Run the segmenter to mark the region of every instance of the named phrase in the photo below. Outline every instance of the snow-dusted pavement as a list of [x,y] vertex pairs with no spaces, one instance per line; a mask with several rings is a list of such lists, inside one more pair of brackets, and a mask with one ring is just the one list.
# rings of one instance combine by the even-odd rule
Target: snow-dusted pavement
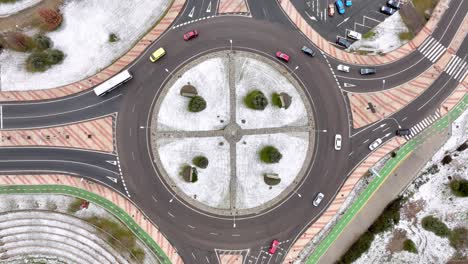
[[[424,230],[421,225],[421,219],[428,215],[432,215],[442,220],[449,228],[462,227],[468,228],[467,213],[468,198],[455,197],[448,186],[450,181],[448,177],[468,179],[468,150],[456,151],[457,147],[468,140],[468,110],[452,124],[452,136],[446,143],[435,155],[419,176],[403,194],[409,197],[409,202],[417,207],[417,213],[414,220],[402,212],[400,223],[394,227],[394,230],[404,230],[407,237],[413,240],[418,250],[418,255],[403,251],[391,254],[386,247],[393,236],[393,230],[377,235],[368,252],[355,262],[356,264],[379,263],[445,263],[453,257],[455,250],[451,247],[447,238],[438,237],[434,233]],[[452,163],[442,166],[441,159],[449,153],[453,157]],[[436,164],[438,168],[438,172],[432,174],[427,170]],[[468,248],[463,254],[468,255]]]
[[[142,37],[158,20],[163,15],[169,4],[170,0],[129,0],[125,1],[105,0],[89,0],[85,1],[74,0],[66,1],[61,9],[64,17],[64,22],[58,30],[46,34],[54,43],[54,47],[63,51],[66,56],[63,62],[42,73],[29,73],[25,71],[24,62],[28,54],[6,50],[0,55],[1,73],[1,84],[2,90],[30,90],[56,87],[81,80],[96,73],[109,65],[132,47],[134,43]],[[119,41],[112,43],[108,42],[110,33],[118,35]]]

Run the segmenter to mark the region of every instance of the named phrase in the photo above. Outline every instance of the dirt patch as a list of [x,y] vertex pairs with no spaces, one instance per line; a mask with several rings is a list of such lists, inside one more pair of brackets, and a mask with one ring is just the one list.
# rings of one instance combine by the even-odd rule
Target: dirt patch
[[406,239],[407,239],[406,232],[405,230],[401,229],[396,229],[393,231],[393,235],[386,247],[386,249],[392,253],[399,252],[403,250],[403,244]]
[[404,4],[400,10],[400,14],[403,21],[406,25],[410,31],[414,35],[418,34],[421,29],[423,28],[430,16],[434,8],[438,1],[439,0],[414,0],[412,1],[408,1]]
[[424,207],[425,205],[425,201],[423,200],[416,200],[418,201],[409,202],[405,203],[402,207],[401,209],[401,213],[405,219],[412,221],[415,225],[417,220],[416,217],[417,213],[421,211]]
[[63,4],[64,0],[44,0],[37,4],[24,10],[23,10],[16,14],[6,17],[0,19],[0,32],[16,31],[17,30],[28,29],[32,27],[37,26],[38,18],[37,11],[42,8],[48,8],[57,9]]

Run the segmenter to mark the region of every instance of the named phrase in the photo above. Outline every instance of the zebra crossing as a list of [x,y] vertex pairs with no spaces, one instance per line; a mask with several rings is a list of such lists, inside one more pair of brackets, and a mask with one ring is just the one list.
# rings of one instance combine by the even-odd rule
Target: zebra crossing
[[414,137],[418,134],[420,133],[426,128],[436,121],[442,116],[440,114],[437,110],[435,113],[428,116],[418,123],[412,127],[410,129],[411,134],[409,135],[404,136],[406,140],[409,140]]
[[419,46],[418,50],[427,58],[432,62],[434,63],[440,58],[447,48],[445,47],[431,36],[430,36]]
[[447,65],[444,70],[447,74],[451,76],[459,82],[462,82],[465,78],[468,72],[468,66],[466,61],[455,55],[452,55],[451,59]]

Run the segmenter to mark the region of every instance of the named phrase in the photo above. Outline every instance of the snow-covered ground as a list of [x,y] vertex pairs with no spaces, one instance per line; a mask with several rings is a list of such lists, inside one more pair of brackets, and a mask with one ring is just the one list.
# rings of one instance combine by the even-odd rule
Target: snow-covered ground
[[[362,264],[375,263],[446,263],[454,255],[455,251],[450,245],[447,238],[441,238],[421,227],[421,219],[429,214],[441,219],[450,229],[461,226],[468,228],[467,211],[468,198],[455,197],[450,191],[448,177],[468,179],[468,149],[458,153],[455,149],[468,139],[468,110],[452,124],[452,136],[425,167],[419,176],[403,194],[410,197],[405,206],[411,205],[414,216],[410,213],[404,213],[402,208],[400,223],[393,230],[404,230],[407,237],[413,240],[418,250],[418,255],[403,251],[391,254],[387,248],[388,244],[393,236],[393,231],[386,232],[377,236],[371,246],[370,250],[354,263]],[[449,165],[442,165],[441,160],[449,152],[453,159]],[[439,171],[433,174],[428,173],[428,169],[437,164]],[[468,249],[465,250],[464,255],[468,255]]]
[[[157,141],[159,155],[164,168],[168,175],[185,194],[193,198],[196,194],[196,200],[209,206],[217,208],[229,208],[229,202],[230,196],[229,192],[230,172],[229,144],[223,137],[214,137],[212,138],[196,138],[170,139],[164,138]],[[210,163],[206,169],[201,169],[197,168],[198,174],[198,181],[194,183],[187,183],[179,174],[181,167],[185,164],[193,165],[191,160],[198,155],[204,155]]]
[[386,19],[381,23],[371,30],[376,33],[374,36],[369,39],[362,39],[353,43],[349,49],[352,50],[360,50],[378,53],[380,52],[385,53],[389,52],[405,44],[407,41],[403,41],[399,39],[399,34],[404,32],[408,32],[409,30],[404,23],[398,11],[396,13]]
[[[237,186],[236,207],[242,209],[253,208],[269,201],[277,196],[291,184],[301,169],[307,154],[308,146],[308,133],[302,132],[300,133],[258,135],[244,136],[237,144]],[[279,163],[271,164],[266,164],[260,161],[259,154],[260,148],[271,145],[277,148],[283,156]],[[282,180],[279,184],[271,187],[264,182],[264,173],[277,173]]]
[[[255,59],[244,57],[239,57],[235,59],[236,71],[236,76],[235,81],[236,85],[237,107],[236,109],[237,113],[236,122],[245,129],[290,126],[303,126],[307,125],[307,112],[300,96],[296,89],[283,74],[268,64]],[[269,102],[268,106],[263,111],[253,110],[246,107],[243,102],[244,98],[249,92],[255,90],[263,91]],[[274,92],[278,93],[285,92],[292,96],[292,103],[288,109],[279,108],[272,105],[271,97]],[[245,120],[245,123],[240,121]]]
[[[218,57],[204,61],[185,72],[169,89],[161,105],[158,115],[158,130],[182,130],[189,131],[212,130],[218,130],[226,126],[229,122],[229,94],[227,58],[222,58]],[[206,100],[207,104],[206,109],[197,113],[188,112],[188,104],[191,99],[180,95],[180,89],[189,82],[197,89],[198,94]]]
[[20,0],[15,2],[9,3],[0,3],[0,17],[4,17],[9,16],[29,7],[33,6],[43,0]]
[[[64,16],[64,21],[59,30],[45,34],[54,41],[54,47],[63,51],[66,55],[63,63],[54,66],[46,72],[40,73],[29,73],[25,70],[24,63],[28,54],[6,50],[0,55],[1,73],[1,90],[19,90],[42,89],[55,87],[81,80],[96,73],[109,65],[132,47],[134,43],[144,35],[164,13],[169,4],[170,0],[129,0],[125,1],[105,0],[89,0],[85,1],[71,0],[66,2],[61,9]],[[110,33],[116,34],[120,40],[113,43],[108,42]]]

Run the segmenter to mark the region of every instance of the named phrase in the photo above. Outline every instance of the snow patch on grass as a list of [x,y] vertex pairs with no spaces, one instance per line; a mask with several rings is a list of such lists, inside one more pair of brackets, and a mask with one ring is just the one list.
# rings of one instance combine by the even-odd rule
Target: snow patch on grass
[[[255,59],[249,58],[241,57],[235,59],[236,74],[235,79],[237,102],[237,122],[243,129],[262,128],[289,126],[303,126],[307,125],[307,112],[300,96],[296,89],[283,74],[268,64]],[[267,98],[269,102],[268,106],[262,111],[250,109],[246,107],[243,100],[246,95],[253,90],[261,90]],[[279,108],[273,105],[271,98],[274,92],[278,93],[285,92],[292,96],[292,103],[288,109]],[[242,119],[247,122],[242,123]]]
[[[214,137],[212,138],[196,138],[170,139],[164,138],[157,141],[159,155],[164,168],[168,175],[181,190],[187,195],[193,198],[196,194],[196,200],[209,206],[219,208],[229,208],[229,193],[230,171],[229,144],[223,137]],[[209,161],[209,166],[205,169],[197,168],[198,174],[198,181],[194,183],[186,182],[179,174],[180,170],[184,164],[192,165],[192,158],[203,154]],[[219,145],[221,141],[224,145]]]
[[[244,209],[253,208],[269,201],[277,196],[291,184],[301,169],[307,154],[308,146],[308,133],[303,132],[299,133],[259,135],[244,136],[237,144],[237,195],[236,200],[237,208]],[[279,163],[271,164],[262,163],[259,157],[259,152],[261,148],[268,145],[271,145],[277,148],[283,156]],[[264,173],[277,173],[282,180],[279,184],[271,187],[264,182]]]
[[[161,105],[158,115],[158,130],[182,130],[189,131],[212,130],[218,130],[226,126],[229,122],[229,96],[228,73],[227,58],[213,58],[202,62],[185,72],[170,88]],[[180,95],[180,88],[189,83],[197,89],[198,95],[202,96],[207,102],[206,110],[196,113],[188,112],[188,106],[190,98],[184,97]]]
[[[24,66],[26,54],[6,50],[0,55],[1,73],[1,87],[3,91],[10,90],[30,90],[52,88],[78,81],[94,74],[109,65],[128,51],[157,21],[168,7],[170,0],[130,0],[126,1],[104,0],[89,0],[85,1],[67,1],[62,8],[64,21],[59,30],[45,34],[54,41],[54,47],[64,52],[66,56],[62,63],[43,73],[27,73]],[[120,40],[113,43],[108,42],[110,33],[116,34]]]
[[41,1],[43,0],[21,0],[16,2],[8,3],[0,3],[0,18],[2,17],[6,17],[11,15],[17,13],[22,10],[30,7],[35,5]]

